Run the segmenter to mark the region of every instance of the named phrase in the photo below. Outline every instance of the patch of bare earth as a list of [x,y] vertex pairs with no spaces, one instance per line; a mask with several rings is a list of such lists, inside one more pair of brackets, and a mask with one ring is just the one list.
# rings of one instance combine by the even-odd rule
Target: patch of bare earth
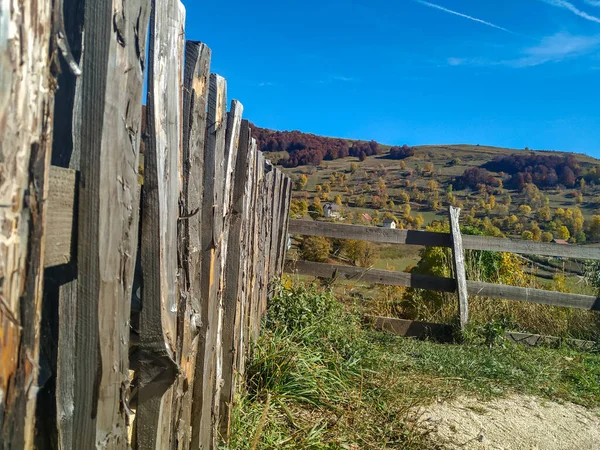
[[432,430],[431,438],[438,444],[447,449],[508,450],[595,450],[600,449],[600,409],[590,409],[570,403],[558,403],[531,396],[511,396],[486,402],[464,397],[452,401],[438,403],[425,409],[422,418],[426,426]]

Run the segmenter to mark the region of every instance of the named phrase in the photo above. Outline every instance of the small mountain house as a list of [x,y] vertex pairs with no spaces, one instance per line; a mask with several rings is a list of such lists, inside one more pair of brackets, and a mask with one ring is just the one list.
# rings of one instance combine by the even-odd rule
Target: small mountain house
[[395,220],[391,219],[384,219],[383,223],[383,227],[386,228],[392,229],[396,229],[396,224]]
[[334,203],[328,203],[324,205],[323,209],[325,218],[337,219],[341,219],[342,215],[341,214],[342,210],[341,206],[338,205]]

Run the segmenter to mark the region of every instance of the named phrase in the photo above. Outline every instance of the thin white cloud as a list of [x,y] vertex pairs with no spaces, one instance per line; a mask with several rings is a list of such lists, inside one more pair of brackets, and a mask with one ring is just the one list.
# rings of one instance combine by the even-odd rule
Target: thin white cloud
[[597,7],[600,7],[600,0],[583,0],[586,4]]
[[487,21],[474,17],[455,11],[449,9],[439,5],[423,0],[414,0],[415,2],[425,6],[443,11],[447,13],[461,17],[487,26],[507,32],[513,34],[518,34],[514,32],[503,27],[499,26]]
[[264,82],[261,82],[257,85],[260,87],[264,87],[271,86],[275,85],[273,84],[275,83],[268,81]]
[[563,60],[588,55],[596,51],[600,48],[600,36],[574,36],[567,33],[559,33],[542,39],[538,45],[524,49],[522,57],[511,61],[505,61],[504,64],[516,67],[530,67],[552,62],[559,62]]
[[600,35],[594,36],[576,36],[565,33],[557,33],[557,34],[543,38],[537,45],[523,49],[520,56],[516,58],[503,60],[488,60],[477,58],[466,58],[452,57],[446,59],[446,66],[506,66],[516,68],[534,67],[549,63],[557,63],[563,61],[585,56],[593,59],[599,55],[600,47]]
[[334,80],[348,82],[354,81],[354,78],[345,76],[336,76],[335,75]]
[[451,66],[458,66],[463,65],[469,62],[468,60],[464,58],[450,57],[448,58],[447,59],[447,64]]
[[[540,0],[550,5],[561,8],[566,9],[570,11],[576,15],[589,21],[600,23],[600,18],[589,14],[583,11],[578,8],[573,4],[565,0]],[[596,3],[595,1],[593,2],[589,1],[586,3],[591,4]]]

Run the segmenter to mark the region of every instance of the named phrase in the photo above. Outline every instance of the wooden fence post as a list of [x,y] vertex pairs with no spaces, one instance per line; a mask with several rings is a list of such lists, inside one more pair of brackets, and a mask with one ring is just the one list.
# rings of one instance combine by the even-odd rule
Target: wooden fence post
[[188,41],[186,45],[186,51],[183,96],[183,130],[181,183],[183,187],[180,199],[180,220],[178,225],[179,292],[177,339],[177,362],[181,368],[174,393],[173,408],[174,431],[172,448],[184,450],[189,448],[191,441],[191,421],[198,337],[200,318],[201,286],[201,246],[200,241],[203,217],[200,212],[204,192],[203,181],[204,151],[206,124],[206,110],[208,98],[210,56],[212,51],[203,43]]
[[252,145],[248,120],[242,122],[236,166],[229,235],[229,240],[225,278],[226,282],[223,304],[224,310],[224,318],[222,339],[223,343],[223,384],[220,397],[220,433],[224,440],[228,441],[232,406],[236,387],[235,383],[238,353],[243,351],[244,339],[244,333],[243,328],[247,289],[247,269],[249,257],[249,247],[248,243],[249,233],[248,225],[250,196],[252,191],[253,181],[254,148]]
[[[80,171],[77,263],[78,281],[74,340],[67,340],[73,347],[60,349],[74,357],[72,398],[60,391],[63,410],[72,413],[73,425],[64,428],[59,423],[61,443],[84,448],[105,445],[114,448],[127,448],[127,436],[129,381],[129,319],[132,284],[137,248],[138,220],[138,185],[137,170],[141,129],[141,104],[144,58],[145,38],[137,39],[137,33],[145,33],[150,1],[139,0],[128,3],[125,8],[117,2],[87,2],[85,6],[86,51],[82,61],[80,141]],[[117,29],[115,33],[106,33],[114,25]],[[61,307],[61,312],[72,312]]]
[[265,194],[264,190],[265,186],[264,157],[262,153],[258,151],[256,161],[256,198],[254,207],[253,230],[253,241],[252,245],[253,257],[252,286],[252,301],[250,305],[249,322],[251,342],[256,342],[260,331],[261,309],[262,278],[264,262],[264,247],[262,239],[264,222],[263,205],[265,201]]
[[0,158],[3,175],[0,182],[0,242],[2,249],[0,260],[1,297],[0,314],[0,431],[3,443],[0,448],[33,448],[35,410],[38,385],[40,342],[40,321],[42,301],[47,183],[52,141],[53,97],[52,76],[50,72],[50,41],[52,26],[52,2],[48,0],[35,2],[2,2],[0,6],[0,109]]
[[140,316],[140,344],[136,361],[139,365],[137,373],[138,383],[138,408],[136,414],[136,443],[138,449],[160,449],[169,447],[172,422],[172,386],[178,373],[177,356],[177,226],[179,214],[179,178],[178,174],[182,127],[181,121],[182,107],[182,70],[185,9],[179,0],[154,1],[151,22],[147,112],[148,138],[145,156],[142,217],[142,265],[143,279],[142,306]]
[[452,248],[452,255],[456,281],[459,304],[459,313],[460,325],[463,330],[468,322],[468,293],[465,266],[465,259],[459,222],[460,209],[455,207],[450,207],[449,211]]
[[200,317],[201,325],[196,366],[196,382],[194,386],[194,399],[192,413],[192,449],[209,449],[212,444],[212,410],[216,377],[216,343],[219,314],[218,294],[221,263],[221,247],[223,224],[223,201],[225,178],[225,141],[227,122],[226,99],[226,80],[217,74],[210,74],[207,123],[204,159],[204,194],[201,212],[203,220],[201,242],[202,261],[201,270],[201,304]]

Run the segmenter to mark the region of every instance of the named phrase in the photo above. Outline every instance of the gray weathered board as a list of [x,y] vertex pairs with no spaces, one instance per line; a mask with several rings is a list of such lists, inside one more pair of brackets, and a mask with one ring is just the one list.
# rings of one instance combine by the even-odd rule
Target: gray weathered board
[[457,290],[460,327],[463,328],[467,325],[469,316],[468,301],[468,294],[465,261],[465,256],[463,248],[463,242],[459,222],[460,209],[451,206],[449,211],[452,248],[452,258]]
[[39,379],[40,331],[45,240],[46,196],[48,192],[48,177],[52,140],[54,78],[51,73],[50,47],[52,27],[52,1],[42,0],[35,2],[0,2],[0,159],[1,163],[0,192],[0,281],[0,442],[0,448],[33,448],[36,400]]
[[[289,234],[320,236],[333,238],[362,240],[382,243],[403,244],[428,246],[451,247],[450,234],[443,233],[409,230],[391,229],[369,226],[350,225],[316,221],[290,220]],[[600,247],[573,245],[564,245],[495,237],[463,235],[463,246],[465,250],[485,250],[561,257],[581,259],[600,259]]]
[[185,10],[180,0],[167,0],[162,2],[154,2],[150,24],[147,113],[147,143],[144,158],[144,175],[142,217],[141,259],[143,279],[142,306],[140,316],[140,338],[137,374],[138,384],[138,405],[136,413],[136,444],[139,449],[161,449],[170,447],[174,383],[179,369],[177,362],[177,321],[178,317],[177,258],[177,226],[179,214],[180,182],[180,149],[182,137],[182,86]]
[[[330,264],[301,261],[288,261],[285,267],[286,273],[360,282],[402,286],[442,292],[456,292],[456,283],[454,279],[445,278],[399,272]],[[548,305],[600,311],[600,298],[584,295],[563,293],[559,292],[471,281],[467,281],[467,291],[470,296],[477,296],[529,302]]]
[[[430,323],[397,318],[376,316],[366,316],[366,319],[370,321],[376,329],[390,332],[399,336],[426,339],[432,338],[438,340],[445,341],[449,341],[453,339],[454,327],[448,324]],[[542,345],[551,346],[557,346],[565,343],[569,345],[580,349],[589,351],[598,348],[597,342],[575,339],[568,339],[521,332],[507,331],[504,335],[505,339],[512,342],[529,346],[538,346]]]
[[189,448],[191,441],[191,424],[196,360],[199,336],[201,289],[201,262],[200,239],[202,232],[202,217],[200,212],[204,192],[203,183],[204,151],[206,124],[206,110],[208,99],[210,57],[212,52],[206,45],[199,42],[187,41],[186,48],[183,95],[183,135],[180,180],[181,187],[178,232],[179,290],[177,348],[177,363],[180,368],[173,394],[173,448],[185,450]]
[[[80,448],[91,448],[102,445],[114,448],[126,448],[127,437],[128,409],[125,392],[129,384],[129,315],[137,246],[139,209],[138,186],[138,158],[141,135],[141,114],[146,26],[150,1],[140,0],[122,4],[115,2],[85,2],[85,51],[82,61],[80,153],[80,182],[78,188],[77,302],[75,327],[74,406],[73,443]],[[107,34],[114,26],[116,33]]]

